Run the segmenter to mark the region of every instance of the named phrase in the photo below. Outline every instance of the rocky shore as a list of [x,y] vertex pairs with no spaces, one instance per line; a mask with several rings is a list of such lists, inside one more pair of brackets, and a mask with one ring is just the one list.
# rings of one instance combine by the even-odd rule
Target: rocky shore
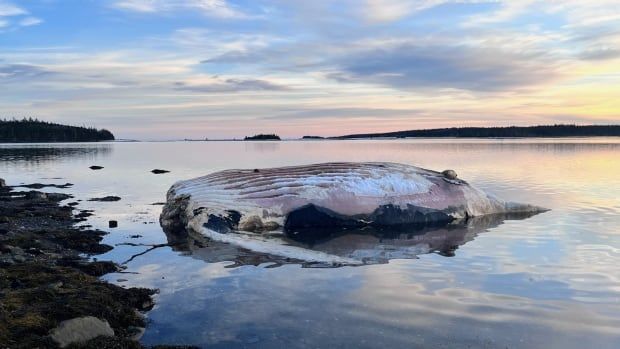
[[107,273],[121,271],[118,265],[109,261],[96,261],[84,256],[92,256],[109,251],[113,247],[100,243],[106,232],[78,227],[74,224],[84,219],[78,214],[74,214],[74,205],[64,205],[60,202],[72,196],[66,194],[23,191],[16,187],[10,187],[0,180],[0,348],[144,348],[138,341],[146,325],[144,313],[154,307],[152,296],[157,290],[138,288],[124,288],[102,281],[99,277]]

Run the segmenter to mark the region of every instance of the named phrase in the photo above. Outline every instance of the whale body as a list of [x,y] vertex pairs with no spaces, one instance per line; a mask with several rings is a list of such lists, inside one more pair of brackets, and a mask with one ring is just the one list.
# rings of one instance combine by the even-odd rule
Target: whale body
[[546,210],[540,207],[503,201],[470,185],[465,181],[457,178],[454,171],[438,172],[404,164],[371,162],[361,163],[338,162],[276,168],[227,170],[175,183],[167,193],[167,201],[160,218],[161,226],[168,232],[190,229],[203,233],[218,240],[239,243],[238,239],[228,235],[233,232],[258,234],[276,231],[291,235],[301,231],[327,229],[355,229],[367,226],[377,227],[388,226],[447,224],[453,222],[483,215],[509,213],[538,213]]

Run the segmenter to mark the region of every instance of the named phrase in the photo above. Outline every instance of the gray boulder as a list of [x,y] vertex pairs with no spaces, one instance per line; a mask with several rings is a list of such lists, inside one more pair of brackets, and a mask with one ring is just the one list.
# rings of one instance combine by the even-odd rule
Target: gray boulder
[[6,187],[6,183],[4,179],[0,178],[0,188]]
[[60,325],[51,331],[50,335],[53,340],[58,343],[61,348],[63,348],[73,343],[84,342],[100,336],[114,337],[114,331],[106,320],[102,320],[91,316],[86,316],[72,319],[61,322]]

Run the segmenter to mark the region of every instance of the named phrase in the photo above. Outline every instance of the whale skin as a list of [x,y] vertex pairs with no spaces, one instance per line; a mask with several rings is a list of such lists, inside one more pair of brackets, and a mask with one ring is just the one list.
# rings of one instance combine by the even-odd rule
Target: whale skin
[[336,162],[328,163],[261,169],[237,169],[220,171],[196,178],[177,182],[169,189],[160,220],[162,227],[168,232],[190,229],[220,234],[235,232],[262,233],[276,231],[292,234],[304,230],[337,228],[341,229],[390,226],[444,224],[490,214],[544,212],[544,208],[530,205],[503,201],[472,186],[465,181],[457,178],[455,173],[447,176],[443,173],[403,164],[376,162]]

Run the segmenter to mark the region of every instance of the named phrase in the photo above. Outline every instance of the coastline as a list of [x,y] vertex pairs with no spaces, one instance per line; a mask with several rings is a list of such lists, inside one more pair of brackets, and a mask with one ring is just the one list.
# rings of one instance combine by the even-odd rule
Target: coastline
[[110,261],[99,261],[91,257],[109,251],[114,247],[100,243],[107,232],[78,227],[74,223],[84,221],[89,212],[75,210],[76,202],[62,205],[61,201],[72,198],[70,194],[48,193],[8,186],[0,179],[0,293],[3,300],[0,306],[0,348],[55,348],[60,347],[83,348],[145,348],[138,341],[144,332],[147,322],[144,314],[155,306],[152,297],[158,290],[139,288],[124,288],[104,281],[99,278],[107,273],[123,271],[120,266]]

